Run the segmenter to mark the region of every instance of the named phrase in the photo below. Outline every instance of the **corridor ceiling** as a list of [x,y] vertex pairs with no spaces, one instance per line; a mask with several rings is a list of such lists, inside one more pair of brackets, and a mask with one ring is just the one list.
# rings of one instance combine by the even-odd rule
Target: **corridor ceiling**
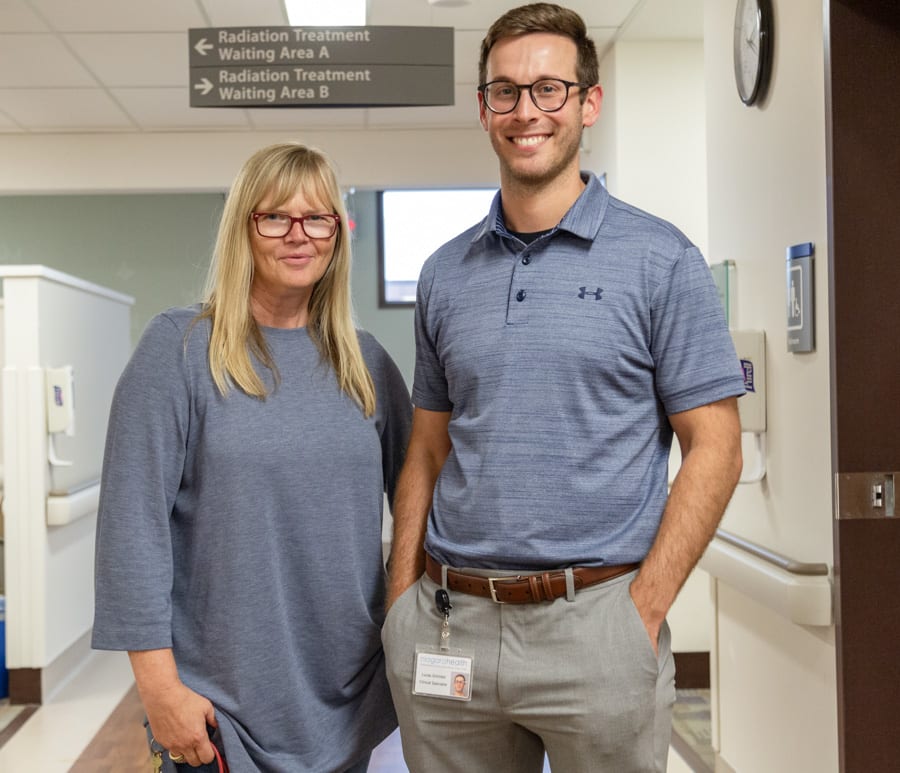
[[[197,27],[288,26],[281,0],[0,0],[0,134],[274,131],[299,127],[315,130],[402,129],[473,126],[477,120],[475,96],[479,44],[492,20],[520,3],[508,0],[474,0],[462,6],[433,5],[427,0],[369,0],[368,25],[455,27],[455,105],[442,107],[367,108],[190,108],[189,103],[189,63],[187,29]],[[703,0],[569,0],[563,3],[582,14],[602,56],[617,39],[702,39]]]

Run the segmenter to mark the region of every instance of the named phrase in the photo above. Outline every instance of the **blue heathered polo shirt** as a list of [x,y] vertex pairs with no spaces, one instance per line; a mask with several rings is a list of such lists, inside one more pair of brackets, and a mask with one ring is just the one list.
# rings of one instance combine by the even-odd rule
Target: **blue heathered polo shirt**
[[710,272],[699,250],[674,226],[610,196],[593,174],[586,174],[587,187],[556,228],[527,246],[505,229],[498,193],[485,220],[444,245],[427,260],[419,278],[416,311],[416,367],[412,400],[420,409],[449,412],[452,449],[437,481],[426,537],[426,551],[450,566],[532,570],[579,565],[619,564],[642,561],[654,539],[667,496],[667,464],[673,434],[667,416],[743,393],[743,377]]

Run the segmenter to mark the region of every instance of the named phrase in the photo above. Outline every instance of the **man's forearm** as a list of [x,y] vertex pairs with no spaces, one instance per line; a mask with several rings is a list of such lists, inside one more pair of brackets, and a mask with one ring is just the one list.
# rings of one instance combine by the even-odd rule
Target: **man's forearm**
[[657,631],[685,581],[699,560],[713,536],[738,481],[742,465],[740,449],[740,427],[736,412],[721,406],[716,406],[722,415],[713,424],[712,433],[700,433],[688,437],[681,467],[673,484],[657,535],[631,587],[632,595],[651,634]]
[[449,413],[432,412],[418,409],[414,413],[413,428],[405,462],[399,480],[393,508],[394,527],[392,548],[389,563],[389,580],[386,603],[388,609],[397,598],[419,578],[424,570],[424,540],[435,484],[450,450],[450,442],[448,433]]
[[633,587],[636,593],[643,589],[647,591],[647,597],[653,599],[653,611],[661,622],[687,578],[701,557],[717,528],[734,488],[728,466],[711,464],[698,454],[692,462],[686,459],[674,482],[656,539],[644,562]]
[[424,570],[424,540],[434,484],[434,479],[429,484],[427,473],[406,465],[400,479],[395,497],[393,539],[389,563],[389,579],[387,599],[388,608],[410,586],[417,580]]

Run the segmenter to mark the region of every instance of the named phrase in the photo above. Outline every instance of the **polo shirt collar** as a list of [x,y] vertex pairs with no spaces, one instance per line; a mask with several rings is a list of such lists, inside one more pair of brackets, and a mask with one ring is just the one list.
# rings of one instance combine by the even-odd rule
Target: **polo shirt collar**
[[[591,240],[595,238],[604,217],[609,200],[609,194],[592,172],[582,171],[581,175],[586,184],[585,188],[554,230],[565,230],[580,238]],[[505,224],[501,206],[501,194],[499,190],[494,198],[487,216],[473,238],[473,243],[483,239],[490,232],[502,237],[511,236]]]

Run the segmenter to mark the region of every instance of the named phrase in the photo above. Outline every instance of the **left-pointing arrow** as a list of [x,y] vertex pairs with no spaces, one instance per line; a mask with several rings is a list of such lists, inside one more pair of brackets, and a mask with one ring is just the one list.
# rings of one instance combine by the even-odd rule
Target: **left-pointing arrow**
[[208,80],[207,78],[203,78],[200,82],[194,85],[194,88],[200,91],[202,95],[206,95],[214,88],[213,83]]
[[206,38],[201,38],[194,47],[195,49],[200,55],[205,56],[207,52],[213,49],[214,45],[207,42]]

